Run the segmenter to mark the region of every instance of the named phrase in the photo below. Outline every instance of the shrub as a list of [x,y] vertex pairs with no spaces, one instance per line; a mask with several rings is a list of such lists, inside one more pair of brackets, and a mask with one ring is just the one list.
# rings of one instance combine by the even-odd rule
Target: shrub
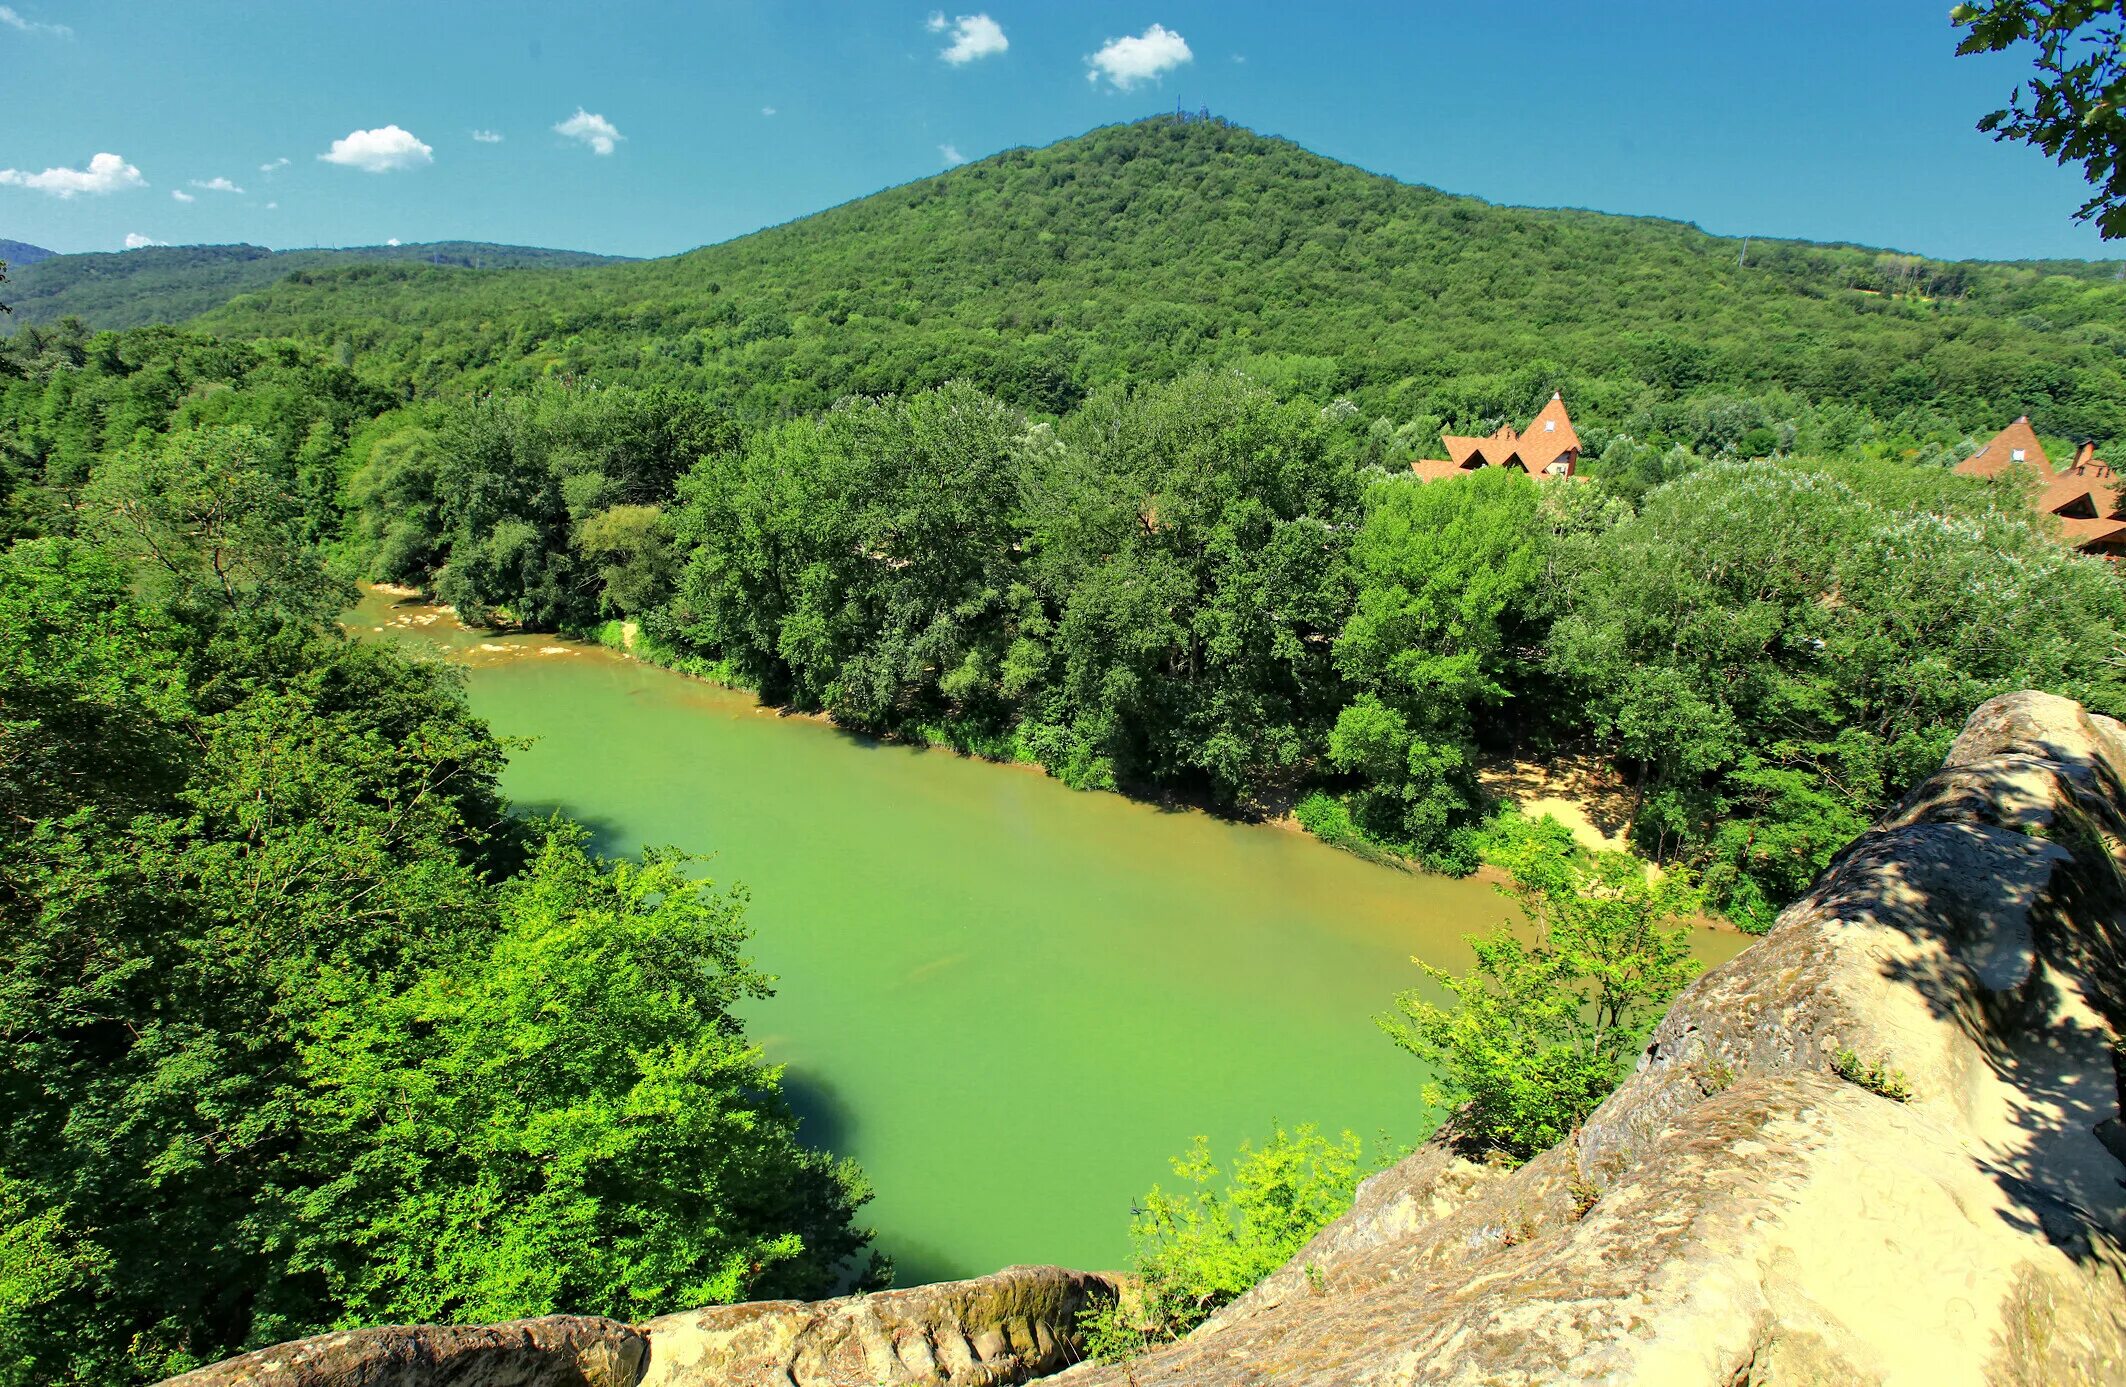
[[1854,1049],[1842,1049],[1833,1058],[1832,1071],[1843,1079],[1876,1094],[1900,1103],[1907,1102],[1914,1096],[1907,1076],[1900,1070],[1889,1068],[1885,1059],[1870,1064],[1863,1061]]
[[1470,941],[1477,957],[1474,971],[1459,977],[1431,965],[1419,965],[1459,1003],[1450,1010],[1413,989],[1396,997],[1397,1014],[1380,1021],[1396,1044],[1438,1067],[1438,1079],[1425,1093],[1429,1102],[1459,1104],[1461,1134],[1483,1150],[1522,1161],[1564,1139],[1620,1081],[1644,1033],[1700,966],[1689,956],[1684,920],[1698,909],[1702,898],[1686,873],[1673,871],[1654,878],[1638,859],[1619,853],[1587,854],[1537,828],[1493,839],[1498,858],[1518,879],[1510,890],[1536,936],[1530,944],[1510,924]]
[[1171,1166],[1184,1187],[1173,1194],[1156,1185],[1133,1212],[1131,1268],[1140,1280],[1137,1295],[1093,1310],[1084,1324],[1088,1349],[1101,1362],[1121,1361],[1159,1343],[1175,1341],[1293,1257],[1319,1230],[1349,1208],[1363,1171],[1362,1142],[1348,1130],[1332,1141],[1310,1123],[1288,1131],[1280,1125],[1259,1149],[1243,1141],[1223,1187],[1212,1186],[1221,1174],[1202,1135]]

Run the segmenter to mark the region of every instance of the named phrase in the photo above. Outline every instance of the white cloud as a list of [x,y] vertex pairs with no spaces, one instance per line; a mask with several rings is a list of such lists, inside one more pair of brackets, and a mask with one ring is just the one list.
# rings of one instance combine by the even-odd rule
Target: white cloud
[[0,169],[0,185],[12,185],[38,190],[65,199],[84,193],[101,194],[148,186],[138,169],[113,153],[96,153],[85,169],[49,168],[38,174],[16,169]]
[[55,37],[70,38],[74,35],[72,29],[64,24],[42,23],[28,19],[9,6],[0,4],[0,24],[28,34],[47,34]]
[[270,175],[289,165],[290,159],[284,156],[260,165],[259,169],[262,174]]
[[1143,81],[1155,81],[1165,73],[1193,59],[1193,54],[1180,34],[1154,22],[1142,35],[1111,39],[1097,52],[1088,58],[1088,80],[1097,83],[1104,77],[1117,89],[1126,91]]
[[760,113],[765,117],[774,117],[777,113],[777,108],[770,106],[763,106]]
[[[959,16],[950,21],[951,44],[939,52],[940,58],[954,65],[962,65],[979,58],[1003,52],[1008,49],[1008,41],[1000,25],[985,13]],[[930,32],[947,32],[948,24],[943,13],[933,13],[925,23]]]
[[353,131],[345,137],[334,141],[329,151],[318,156],[320,160],[373,173],[380,173],[432,164],[433,149],[394,123],[380,128]]
[[386,245],[390,247],[397,247],[402,244],[399,238],[393,237],[386,240]]
[[124,247],[129,250],[153,246],[164,246],[166,242],[154,239],[137,232],[128,232],[124,238]]
[[580,106],[574,115],[552,127],[556,133],[584,144],[599,156],[610,156],[614,151],[617,143],[625,138],[612,123],[600,114],[590,113]]
[[952,144],[946,143],[938,146],[940,155],[948,167],[956,166],[967,162],[966,157]]
[[202,190],[234,194],[242,194],[244,190],[227,178],[218,176],[208,180],[189,179],[191,187]]
[[503,143],[504,136],[498,132],[486,129],[476,129],[471,132],[471,138],[476,142],[487,144]]
[[188,204],[196,201],[194,196],[181,190],[172,190],[171,196],[175,201]]
[[277,201],[270,201],[264,205],[267,210],[279,210],[279,205]]

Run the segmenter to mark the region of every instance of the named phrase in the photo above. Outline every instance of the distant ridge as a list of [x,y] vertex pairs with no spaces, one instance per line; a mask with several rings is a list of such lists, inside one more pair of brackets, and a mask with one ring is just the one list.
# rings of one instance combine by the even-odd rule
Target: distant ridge
[[0,238],[0,262],[4,262],[10,269],[21,269],[56,256],[57,252],[28,243]]
[[179,322],[216,308],[238,295],[265,287],[291,274],[381,262],[407,262],[458,269],[576,268],[618,263],[625,258],[583,252],[464,241],[276,251],[250,244],[149,247],[111,253],[59,254],[17,242],[0,242],[0,258],[9,261],[14,325],[49,322],[71,315],[98,329]]

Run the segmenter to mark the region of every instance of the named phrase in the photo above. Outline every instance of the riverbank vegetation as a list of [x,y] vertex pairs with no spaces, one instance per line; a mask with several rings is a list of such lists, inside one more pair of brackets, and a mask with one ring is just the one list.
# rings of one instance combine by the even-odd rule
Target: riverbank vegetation
[[321,568],[300,500],[301,452],[246,424],[207,424],[140,441],[94,460],[65,514],[69,534],[20,537],[0,555],[0,800],[8,809],[0,895],[0,1383],[143,1383],[258,1345],[347,1324],[503,1319],[559,1311],[634,1317],[684,1304],[835,1291],[862,1259],[864,1180],[851,1165],[801,1145],[775,1069],[745,1037],[732,1008],[771,989],[746,958],[743,897],[696,881],[674,854],[616,863],[589,855],[580,827],[515,819],[496,788],[505,750],[471,714],[453,676],[343,638],[331,622],[351,594]]
[[1381,1025],[1395,1044],[1425,1062],[1437,1078],[1425,1096],[1429,1105],[1454,1114],[1455,1139],[1465,1149],[1484,1158],[1523,1162],[1566,1139],[1629,1073],[1650,1029],[1700,968],[1689,949],[1690,923],[1703,899],[1685,868],[1652,875],[1630,854],[1583,851],[1553,821],[1518,822],[1500,838],[1496,858],[1512,872],[1511,891],[1523,923],[1471,939],[1476,965],[1463,976],[1417,961],[1434,986],[1401,992]]
[[1480,755],[1598,750],[1632,787],[1634,849],[1697,874],[1712,907],[1756,928],[1939,757],[1966,710],[1992,693],[2033,686],[2120,708],[2121,589],[2107,568],[2067,552],[2003,491],[1946,471],[1957,445],[1885,457],[1884,426],[1845,406],[1773,399],[1793,448],[1755,457],[1672,439],[1589,434],[1588,484],[1546,487],[1501,472],[1425,487],[1381,460],[1379,423],[1347,400],[1291,399],[1233,370],[1095,392],[1062,420],[1039,419],[964,383],[753,428],[666,388],[546,386],[523,395],[397,405],[351,373],[291,348],[240,347],[158,330],[76,339],[52,332],[11,344],[5,513],[16,533],[69,527],[91,469],[125,439],[242,427],[259,466],[280,477],[303,538],[329,547],[342,572],[424,587],[476,620],[585,632],[631,620],[645,649],[860,730],[1042,764],[1071,784],[1186,799],[1247,816],[1286,811],[1332,842],[1463,872],[1482,859],[1490,807],[1475,774]]

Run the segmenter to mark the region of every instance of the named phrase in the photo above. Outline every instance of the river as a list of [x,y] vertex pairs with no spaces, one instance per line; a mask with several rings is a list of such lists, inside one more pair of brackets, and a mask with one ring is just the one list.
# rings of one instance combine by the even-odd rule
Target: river
[[[1496,925],[1509,909],[1491,885],[1375,866],[1295,833],[1069,789],[1037,772],[854,737],[816,720],[778,715],[744,695],[555,637],[469,633],[444,614],[370,592],[349,628],[465,665],[472,705],[499,735],[533,739],[512,756],[504,789],[525,810],[560,809],[590,826],[608,854],[664,843],[709,855],[708,875],[749,888],[754,959],[778,979],[778,996],[747,1010],[749,1030],[779,1064],[810,1141],[859,1160],[878,1190],[866,1213],[903,1284],[981,1274],[1014,1262],[1114,1268],[1125,1259],[1130,1207],[1199,1132],[1222,1154],[1278,1119],[1408,1143],[1425,1131],[1424,1067],[1393,1047],[1372,1021],[1398,990],[1421,982],[1412,954],[1457,971],[1470,962],[1461,936]],[[1702,929],[1694,942],[1708,961],[1736,953],[1741,937]]]

